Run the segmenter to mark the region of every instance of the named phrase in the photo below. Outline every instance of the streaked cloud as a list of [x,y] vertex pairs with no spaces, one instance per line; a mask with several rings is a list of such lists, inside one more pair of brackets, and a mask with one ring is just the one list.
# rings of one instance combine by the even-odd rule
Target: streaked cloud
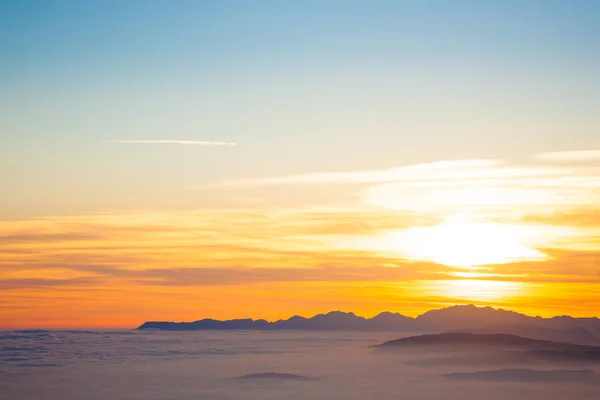
[[[225,317],[231,310],[218,304],[239,304],[237,311],[248,314],[263,309],[272,310],[274,297],[282,301],[281,312],[288,312],[290,303],[297,304],[297,313],[308,313],[311,305],[379,311],[410,302],[424,308],[456,302],[480,302],[524,310],[525,304],[554,313],[582,302],[591,306],[574,309],[579,313],[590,312],[600,291],[600,277],[597,265],[600,245],[597,200],[600,196],[600,166],[590,163],[523,163],[486,159],[431,162],[370,171],[330,172],[225,181],[195,189],[222,197],[246,195],[265,200],[261,205],[244,204],[245,209],[203,208],[193,211],[137,211],[0,221],[0,303],[20,306],[9,312],[14,321],[40,314],[40,304],[65,308],[65,318],[75,314],[71,305],[77,302],[81,319],[90,314],[84,308],[87,303],[100,315],[124,304],[137,304],[129,315],[153,317],[157,303],[171,317],[185,319],[202,307],[214,316]],[[296,203],[269,206],[269,196],[281,196],[281,189],[300,200]],[[341,192],[341,202],[321,202],[319,190]],[[564,297],[570,297],[569,304],[559,302]],[[309,206],[316,196],[318,206]],[[182,314],[171,315],[176,307]]]
[[37,278],[18,278],[16,279],[0,279],[0,291],[16,290],[29,289],[54,288],[76,286],[84,286],[97,284],[97,280],[90,278],[57,279]]
[[239,143],[234,142],[214,141],[206,141],[184,140],[118,140],[114,141],[103,141],[103,143],[117,143],[140,144],[170,144],[189,145],[212,146],[235,146]]
[[535,158],[548,161],[567,162],[587,161],[596,160],[600,160],[600,149],[593,149],[591,150],[563,151],[559,152],[551,152],[543,153],[535,155]]
[[103,235],[93,232],[77,232],[73,233],[71,232],[45,233],[25,232],[8,235],[2,235],[0,231],[0,242],[6,245],[13,243],[26,243],[24,244],[39,242],[68,242],[82,240],[101,239]]
[[85,277],[59,278],[52,279],[24,278],[0,279],[0,290],[12,290],[75,285],[86,286],[104,285],[113,283],[148,286],[187,286],[244,285],[268,282],[394,282],[400,280],[431,279],[439,276],[436,265],[426,263],[400,263],[394,266],[339,266],[317,265],[312,267],[290,268],[274,267],[270,268],[258,267],[235,267],[223,266],[214,268],[198,267],[179,267],[169,268],[165,267],[141,269],[116,267],[108,265],[83,266],[71,266],[70,269],[77,273],[85,273]]
[[[274,177],[232,180],[196,187],[202,189],[232,188],[239,190],[256,190],[266,186],[299,185],[358,185],[353,194],[358,194],[366,205],[404,212],[416,213],[422,216],[435,215],[443,218],[452,214],[470,213],[486,218],[504,218],[524,215],[539,211],[539,206],[543,203],[545,212],[560,212],[576,207],[588,207],[600,196],[600,165],[581,165],[565,163],[558,165],[540,165],[533,163],[512,163],[508,161],[487,159],[454,160],[408,165],[383,170],[316,173]],[[315,186],[314,191],[318,193],[319,188]]]
[[[557,226],[529,222],[523,225],[488,223],[450,218],[444,222],[426,221],[430,225],[419,224],[419,220],[384,210],[380,213],[364,211],[328,212],[311,210],[291,212],[239,211],[145,213],[58,217],[36,220],[1,222],[2,237],[9,238],[0,249],[0,270],[6,279],[30,279],[42,276],[49,279],[86,278],[90,273],[119,277],[141,278],[171,270],[194,273],[201,277],[216,276],[218,269],[231,270],[231,276],[248,277],[248,283],[266,276],[285,280],[285,271],[289,269],[290,277],[313,276],[316,267],[319,276],[336,280],[345,274],[365,274],[370,268],[391,267],[390,277],[405,268],[415,274],[400,273],[403,279],[423,278],[424,274],[441,274],[458,270],[452,266],[436,264],[460,253],[483,257],[501,252],[507,259],[496,267],[499,273],[516,274],[508,266],[531,259],[537,262],[520,264],[544,271],[544,265],[556,265],[555,260],[600,251],[600,238],[587,233],[588,225]],[[579,238],[588,241],[588,251],[576,250]],[[571,275],[577,270],[562,263],[564,275]],[[578,237],[568,236],[574,230],[583,233]],[[208,269],[207,276],[192,270]],[[485,257],[477,260],[490,265]],[[562,242],[553,239],[558,237],[569,240]]]
[[[431,238],[442,241],[451,236],[444,233],[436,239],[436,232],[443,231],[443,222],[385,208],[348,209],[321,208],[288,210],[206,210],[191,212],[143,212],[83,215],[0,222],[0,236],[6,239],[0,249],[0,299],[7,324],[35,323],[53,310],[57,322],[126,327],[160,315],[179,320],[207,317],[228,318],[248,315],[271,318],[289,314],[290,304],[299,315],[341,308],[372,315],[383,310],[405,309],[409,303],[423,310],[444,304],[462,302],[489,304],[538,313],[546,306],[545,312],[556,314],[571,307],[577,315],[590,314],[598,303],[600,284],[598,266],[600,236],[590,243],[590,250],[572,250],[570,240],[561,247],[545,247],[545,224],[531,231],[541,241],[531,249],[546,255],[534,261],[514,260],[470,270],[437,264],[435,256],[403,254],[404,239],[423,233],[423,249]],[[504,238],[520,231],[507,226],[505,234],[476,230],[465,236],[459,229],[451,242],[443,242],[447,249],[489,251],[512,244]],[[387,249],[359,245],[364,237]],[[119,310],[120,323],[113,319],[115,309]],[[514,241],[519,246],[522,238],[517,234]],[[236,304],[235,313],[227,305]],[[588,226],[575,226],[585,232]],[[582,239],[592,240],[592,236],[584,235]],[[426,225],[432,226],[433,237]]]
[[573,208],[558,212],[537,212],[526,216],[523,220],[528,223],[549,225],[554,226],[574,226],[582,228],[596,228],[600,229],[600,207],[593,205],[586,207],[573,207]]
[[471,160],[454,160],[408,165],[382,170],[343,172],[328,172],[304,174],[286,176],[230,180],[204,185],[200,185],[195,187],[234,187],[239,188],[260,186],[314,184],[351,184],[400,183],[412,186],[426,187],[437,186],[450,186],[460,183],[480,183],[492,180],[496,182],[509,184],[516,181],[527,183],[534,179],[554,179],[573,180],[579,178],[587,179],[600,172],[600,167],[578,167],[561,165],[545,166],[526,164],[519,164],[513,165],[503,160],[481,159]]
[[449,178],[475,178],[481,175],[477,171],[498,165],[501,161],[493,160],[476,160],[439,161],[428,163],[409,165],[384,170],[339,172],[315,173],[276,177],[242,179],[219,182],[208,186],[226,187],[231,186],[235,187],[281,185],[290,184],[343,184],[388,182],[402,180],[418,181],[423,180]]

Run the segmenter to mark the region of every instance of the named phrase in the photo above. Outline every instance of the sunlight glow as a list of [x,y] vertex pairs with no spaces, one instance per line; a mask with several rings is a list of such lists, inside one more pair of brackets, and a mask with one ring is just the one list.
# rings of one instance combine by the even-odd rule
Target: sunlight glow
[[425,283],[423,288],[435,295],[441,295],[448,298],[472,301],[484,301],[505,300],[515,296],[524,294],[527,290],[527,284],[520,282],[514,282],[487,280],[467,279],[459,279],[457,280],[445,280],[429,282]]
[[416,260],[429,261],[450,266],[464,268],[473,268],[488,264],[499,264],[523,260],[533,261],[547,259],[546,255],[532,247],[534,240],[541,235],[538,229],[524,225],[475,222],[462,215],[448,217],[444,223],[434,226],[409,228],[405,230],[390,232],[382,237],[366,239],[363,243],[366,247],[377,250],[398,253],[405,257]]

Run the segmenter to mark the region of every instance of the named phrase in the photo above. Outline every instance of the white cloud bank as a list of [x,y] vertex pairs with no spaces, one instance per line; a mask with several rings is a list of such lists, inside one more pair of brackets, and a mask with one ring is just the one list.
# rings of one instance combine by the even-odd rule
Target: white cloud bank
[[389,209],[449,215],[459,213],[493,215],[521,214],[535,212],[550,212],[577,207],[594,205],[600,197],[600,165],[575,165],[582,159],[593,159],[600,151],[550,153],[532,156],[537,159],[564,160],[560,165],[541,165],[533,163],[512,164],[507,161],[487,159],[447,160],[401,166],[385,170],[332,172],[323,172],[274,177],[229,180],[201,186],[217,188],[245,188],[284,185],[328,185],[360,184],[365,186],[359,190],[365,203]]

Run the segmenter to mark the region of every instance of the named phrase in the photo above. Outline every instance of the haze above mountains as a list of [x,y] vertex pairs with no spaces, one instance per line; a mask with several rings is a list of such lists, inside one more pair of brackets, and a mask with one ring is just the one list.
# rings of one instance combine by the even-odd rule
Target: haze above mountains
[[460,305],[427,312],[415,318],[405,316],[399,313],[383,312],[372,318],[364,318],[351,313],[334,311],[309,318],[294,316],[288,319],[271,322],[261,319],[237,319],[222,321],[211,319],[205,319],[192,322],[170,322],[152,321],[144,323],[136,329],[145,330],[191,331],[196,330],[309,330],[332,331],[375,331],[458,332],[484,334],[510,334],[528,338],[587,345],[600,345],[600,318],[576,318],[568,316],[558,316],[550,318],[532,317],[515,312],[489,307],[477,307],[473,305]]

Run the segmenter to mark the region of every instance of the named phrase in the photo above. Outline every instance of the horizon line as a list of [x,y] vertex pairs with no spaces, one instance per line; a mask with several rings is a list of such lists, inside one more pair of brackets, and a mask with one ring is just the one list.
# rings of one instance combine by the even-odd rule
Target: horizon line
[[359,315],[351,311],[332,310],[327,312],[318,313],[311,316],[304,316],[297,314],[295,314],[289,317],[272,320],[261,318],[254,319],[249,317],[222,319],[221,320],[209,317],[188,321],[174,321],[160,320],[144,321],[144,323],[151,322],[185,323],[189,323],[206,320],[222,321],[220,322],[249,319],[255,321],[263,320],[271,323],[279,321],[285,321],[295,317],[300,317],[310,319],[320,315],[327,315],[333,313],[351,314],[357,317],[369,320],[374,318],[379,315],[387,313],[396,314],[411,319],[416,319],[432,311],[438,311],[452,308],[465,307],[472,307],[480,309],[491,309],[495,311],[505,311],[521,315],[530,318],[535,318],[548,319],[560,317],[581,318],[591,318],[600,319],[598,316],[588,317],[575,317],[567,314],[555,315],[548,317],[543,317],[539,315],[532,315],[523,313],[509,309],[498,307],[498,308],[491,306],[480,306],[470,303],[468,304],[458,304],[440,308],[432,308],[414,317],[409,316],[397,311],[382,311],[376,314],[372,317],[367,317]]

